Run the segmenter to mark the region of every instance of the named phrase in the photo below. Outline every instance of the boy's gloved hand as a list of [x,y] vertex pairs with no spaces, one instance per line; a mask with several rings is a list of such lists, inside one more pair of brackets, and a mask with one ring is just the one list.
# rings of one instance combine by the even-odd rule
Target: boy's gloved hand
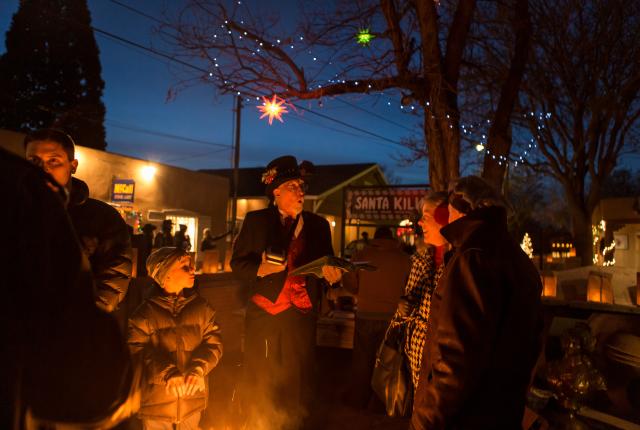
[[167,379],[166,386],[166,392],[171,394],[177,397],[181,397],[185,395],[186,387],[184,383],[184,379],[181,375],[177,375],[171,377]]
[[205,384],[204,377],[194,373],[190,373],[185,376],[184,380],[185,384],[185,395],[188,396],[194,395],[200,391],[205,392]]

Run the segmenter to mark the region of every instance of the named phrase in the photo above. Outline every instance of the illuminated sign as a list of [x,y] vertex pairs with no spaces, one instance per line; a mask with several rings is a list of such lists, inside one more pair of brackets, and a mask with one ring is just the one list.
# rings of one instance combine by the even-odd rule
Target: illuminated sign
[[369,188],[347,189],[346,202],[346,219],[375,220],[400,220],[414,217],[420,210],[419,203],[426,193],[426,189],[421,189],[373,187]]
[[134,203],[135,181],[131,179],[113,179],[112,185],[112,189],[111,198],[112,202],[121,203]]

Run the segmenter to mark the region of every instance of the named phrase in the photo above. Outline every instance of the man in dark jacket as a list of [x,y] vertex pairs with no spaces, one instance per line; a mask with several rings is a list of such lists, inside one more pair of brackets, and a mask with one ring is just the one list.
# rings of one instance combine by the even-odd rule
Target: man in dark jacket
[[[301,276],[288,276],[288,272],[321,257],[333,254],[329,224],[323,217],[302,210],[306,186],[304,178],[312,163],[305,162],[299,167],[294,156],[285,156],[272,160],[262,178],[267,194],[273,202],[268,208],[248,213],[235,243],[231,263],[234,274],[248,286],[250,298],[246,312],[245,348],[244,353],[245,389],[248,412],[248,428],[257,427],[259,422],[272,425],[285,417],[290,420],[282,428],[299,428],[310,405],[313,383],[316,316],[322,285],[316,278]],[[324,280],[330,283],[338,282],[342,276],[340,270],[324,265],[323,270]]]
[[431,324],[429,328],[418,389],[414,403],[411,428],[425,430],[456,429],[510,430],[521,429],[527,390],[533,368],[540,351],[541,317],[541,288],[540,277],[535,267],[507,231],[506,210],[499,195],[487,184],[478,177],[467,177],[459,180],[453,188],[449,199],[450,224],[441,229],[441,234],[454,246],[454,252],[433,294],[431,309]]
[[72,138],[64,132],[53,129],[42,129],[26,136],[24,142],[26,158],[51,175],[55,180],[68,194],[67,210],[83,249],[90,261],[96,289],[96,305],[107,312],[113,312],[123,300],[127,292],[132,269],[132,250],[126,223],[114,208],[103,202],[89,197],[89,190],[86,183],[72,176],[77,168],[79,162],[75,158],[75,145]]

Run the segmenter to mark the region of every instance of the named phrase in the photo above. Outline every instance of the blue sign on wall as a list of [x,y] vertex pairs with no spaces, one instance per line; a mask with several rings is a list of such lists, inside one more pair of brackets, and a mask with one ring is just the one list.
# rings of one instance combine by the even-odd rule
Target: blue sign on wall
[[131,179],[113,179],[112,186],[112,202],[123,203],[134,203],[135,181]]

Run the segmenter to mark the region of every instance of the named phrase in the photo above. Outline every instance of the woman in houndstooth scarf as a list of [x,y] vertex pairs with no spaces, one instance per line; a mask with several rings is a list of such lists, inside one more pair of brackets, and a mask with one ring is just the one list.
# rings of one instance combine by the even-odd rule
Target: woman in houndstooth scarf
[[448,205],[447,192],[430,192],[422,201],[422,216],[419,223],[423,231],[426,248],[415,253],[411,258],[411,270],[405,288],[405,293],[399,305],[394,321],[405,323],[405,353],[408,359],[414,391],[417,387],[422,358],[422,354],[426,340],[426,333],[430,310],[431,296],[444,269],[444,255],[448,248],[448,242],[440,235],[440,228],[448,223]]

